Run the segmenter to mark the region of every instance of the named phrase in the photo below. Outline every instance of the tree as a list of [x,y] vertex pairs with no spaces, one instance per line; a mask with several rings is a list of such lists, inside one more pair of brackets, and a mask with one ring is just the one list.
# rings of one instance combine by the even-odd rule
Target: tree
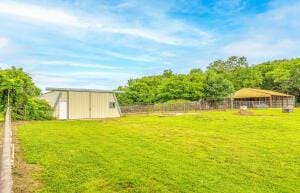
[[230,81],[226,79],[221,75],[220,75],[213,71],[208,71],[208,72],[204,81],[204,98],[207,100],[221,101],[225,98],[230,96],[233,93],[234,89],[233,85]]
[[234,87],[234,90],[238,90],[245,87],[260,87],[262,83],[262,78],[261,73],[253,68],[250,67],[247,61],[247,57],[242,57],[232,56],[225,60],[226,61],[221,60],[217,60],[210,64],[208,68],[208,71],[212,71],[222,75],[226,79],[231,81]]
[[255,69],[261,72],[262,78],[262,87],[266,89],[276,90],[279,91],[291,94],[295,96],[296,96],[297,101],[300,102],[300,60],[298,57],[297,59],[285,60],[277,60],[269,62],[265,62],[254,66]]
[[218,73],[225,74],[226,74],[238,68],[246,68],[249,66],[247,60],[247,58],[243,56],[241,57],[236,56],[232,56],[225,60],[226,61],[220,60],[220,59],[213,62],[208,66],[208,70],[210,71],[214,71]]
[[228,76],[228,78],[232,83],[234,87],[235,90],[238,90],[242,88],[250,88],[261,87],[263,79],[262,75],[261,74],[258,70],[248,67],[243,67],[241,68],[237,68],[230,72]]
[[133,79],[128,81],[127,86],[123,87],[119,87],[118,90],[123,91],[124,91],[124,93],[117,96],[120,103],[120,104],[124,105],[133,104],[151,104],[158,101],[157,97],[159,93],[160,84],[162,83],[162,76],[147,76],[149,77],[144,77],[136,79]]
[[[35,100],[38,104],[38,97],[40,94],[40,89],[34,85],[32,79],[29,75],[24,72],[22,68],[17,68],[13,67],[9,69],[0,70],[0,110],[3,112],[6,106],[11,106],[13,111],[12,112],[12,117],[18,119],[23,119],[23,118],[27,119],[26,114],[26,108],[30,103],[30,101]],[[43,102],[39,101],[39,105],[43,103],[44,106],[48,106],[48,111],[52,110],[50,107],[44,100]]]
[[197,86],[191,82],[191,80],[185,75],[180,74],[181,75],[175,75],[171,77],[167,80],[165,80],[161,86],[160,91],[158,96],[159,100],[159,102],[166,102],[170,100],[184,99],[185,100],[198,100],[201,95],[202,94],[197,92],[202,89],[201,88],[197,88]]

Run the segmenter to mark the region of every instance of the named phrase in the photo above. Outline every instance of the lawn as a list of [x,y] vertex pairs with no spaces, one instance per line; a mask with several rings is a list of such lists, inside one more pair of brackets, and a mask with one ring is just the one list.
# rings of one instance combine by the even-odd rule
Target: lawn
[[216,111],[178,116],[162,117],[151,115],[128,116],[117,119],[89,121],[54,121],[32,122],[19,126],[17,135],[21,143],[22,154],[25,161],[30,164],[35,164],[43,169],[34,173],[34,179],[41,182],[38,192],[50,192],[69,193],[82,192],[86,193],[135,192],[160,192],[164,193],[185,192],[212,192],[242,193],[253,192],[260,193],[277,192],[300,192],[300,108],[294,114],[283,114],[277,109],[272,110],[257,110],[254,116],[243,116],[237,115],[232,111]]

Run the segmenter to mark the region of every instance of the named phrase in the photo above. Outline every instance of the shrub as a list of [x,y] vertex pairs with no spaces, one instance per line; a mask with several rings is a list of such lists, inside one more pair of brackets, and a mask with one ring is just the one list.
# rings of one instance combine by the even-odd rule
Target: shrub
[[20,120],[46,120],[53,119],[52,112],[53,114],[53,111],[49,104],[43,99],[42,99],[35,97],[34,98],[30,98],[23,108],[17,108],[13,109],[12,116],[13,119]]
[[191,102],[190,100],[178,99],[176,100],[170,100],[165,103],[169,104],[183,104]]

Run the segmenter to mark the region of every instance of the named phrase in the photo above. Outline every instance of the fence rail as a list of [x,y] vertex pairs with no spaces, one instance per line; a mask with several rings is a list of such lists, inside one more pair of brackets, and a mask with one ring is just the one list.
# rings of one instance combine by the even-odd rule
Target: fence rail
[[2,146],[2,153],[0,177],[0,193],[12,193],[12,187],[13,183],[12,176],[12,158],[12,138],[11,119],[11,112],[10,108],[7,108],[5,116],[4,124],[4,128]]
[[220,102],[212,101],[200,101],[184,103],[174,104],[163,103],[163,104],[140,105],[125,106],[121,106],[121,110],[123,114],[132,113],[142,113],[165,112],[187,112],[192,111],[211,110],[224,109],[222,110],[229,109],[238,109],[242,106],[246,106],[249,108],[267,108],[272,107],[277,108],[281,108],[285,106],[295,106],[294,100],[286,103],[281,103],[273,102],[270,106],[270,103],[261,101],[237,101],[225,100]]

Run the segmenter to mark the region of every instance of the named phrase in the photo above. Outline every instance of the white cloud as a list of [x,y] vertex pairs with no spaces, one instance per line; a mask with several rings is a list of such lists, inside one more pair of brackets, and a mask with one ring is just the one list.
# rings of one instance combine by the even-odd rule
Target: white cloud
[[49,87],[70,87],[87,88],[110,89],[114,89],[121,84],[124,84],[128,79],[133,78],[138,76],[136,74],[121,72],[88,71],[84,71],[67,73],[62,74],[54,73],[47,73],[35,71],[36,72],[31,72],[34,81],[38,83],[38,86],[42,88]]
[[103,79],[106,78],[110,79],[114,78],[121,79],[125,78],[128,79],[132,78],[136,76],[136,74],[124,72],[120,72],[104,71],[82,71],[78,72],[73,72],[62,75],[65,77],[76,78],[99,78]]
[[70,84],[74,83],[74,79],[72,78],[61,76],[48,74],[40,73],[38,74],[34,74],[32,75],[34,80],[40,84],[43,85],[51,85],[55,84],[56,85],[60,84],[64,85],[66,84]]
[[268,41],[268,39],[258,38],[252,38],[250,39],[242,40],[242,41],[230,44],[222,48],[222,52],[229,56],[232,55],[242,56],[246,56],[252,60],[253,61],[267,60],[272,59],[286,57],[290,54],[291,50],[295,49],[295,42],[294,42],[290,40],[283,40],[272,42],[273,41]]
[[176,54],[170,51],[162,51],[164,52],[160,52],[159,54],[164,57],[170,57],[171,58],[176,56]]
[[0,37],[0,48],[3,48],[7,46],[9,42],[9,39],[4,37]]
[[10,66],[6,64],[2,63],[0,63],[0,69],[3,68],[4,69],[5,68],[9,68]]
[[234,37],[234,41],[222,47],[220,50],[222,54],[227,56],[234,55],[246,56],[252,62],[260,62],[268,60],[284,58],[299,57],[300,49],[299,45],[300,41],[300,3],[297,3],[271,6],[268,11],[257,15],[247,21],[243,20],[246,25],[246,31]]
[[106,55],[122,59],[134,61],[143,62],[152,62],[157,60],[157,59],[151,56],[140,55],[138,56],[131,56],[123,54],[120,54],[120,53],[107,50],[101,49],[101,53],[105,54]]
[[[67,10],[57,8],[45,7],[23,3],[9,2],[5,1],[0,3],[0,14],[4,14],[17,17],[21,20],[33,22],[40,25],[45,25],[49,26],[49,24],[56,25],[63,27],[69,27],[83,30],[103,32],[105,33],[118,34],[137,37],[163,44],[176,45],[197,45],[213,41],[212,34],[186,24],[175,20],[167,19],[163,16],[160,18],[153,18],[152,20],[154,24],[148,26],[138,25],[134,22],[127,21],[127,22],[117,17],[100,14],[97,16],[88,16],[80,17],[73,14]],[[197,43],[193,44],[194,39]]]
[[161,43],[175,45],[180,45],[181,43],[181,41],[177,38],[166,35],[152,31],[145,29],[132,28],[128,28],[109,26],[98,26],[98,29],[103,30],[101,31],[108,32],[122,34],[130,35],[139,37]]
[[11,2],[1,2],[0,5],[0,13],[5,14],[13,15],[19,17],[23,19],[27,19],[54,24],[64,26],[76,27],[85,28],[89,26],[85,23],[79,20],[77,17],[67,13],[66,12],[65,10],[57,9],[47,9],[49,8],[39,6],[21,3]]
[[93,64],[88,63],[84,63],[68,61],[40,61],[42,62],[38,62],[41,64],[57,66],[69,66],[78,67],[89,68],[106,69],[118,69],[120,68],[110,65]]

